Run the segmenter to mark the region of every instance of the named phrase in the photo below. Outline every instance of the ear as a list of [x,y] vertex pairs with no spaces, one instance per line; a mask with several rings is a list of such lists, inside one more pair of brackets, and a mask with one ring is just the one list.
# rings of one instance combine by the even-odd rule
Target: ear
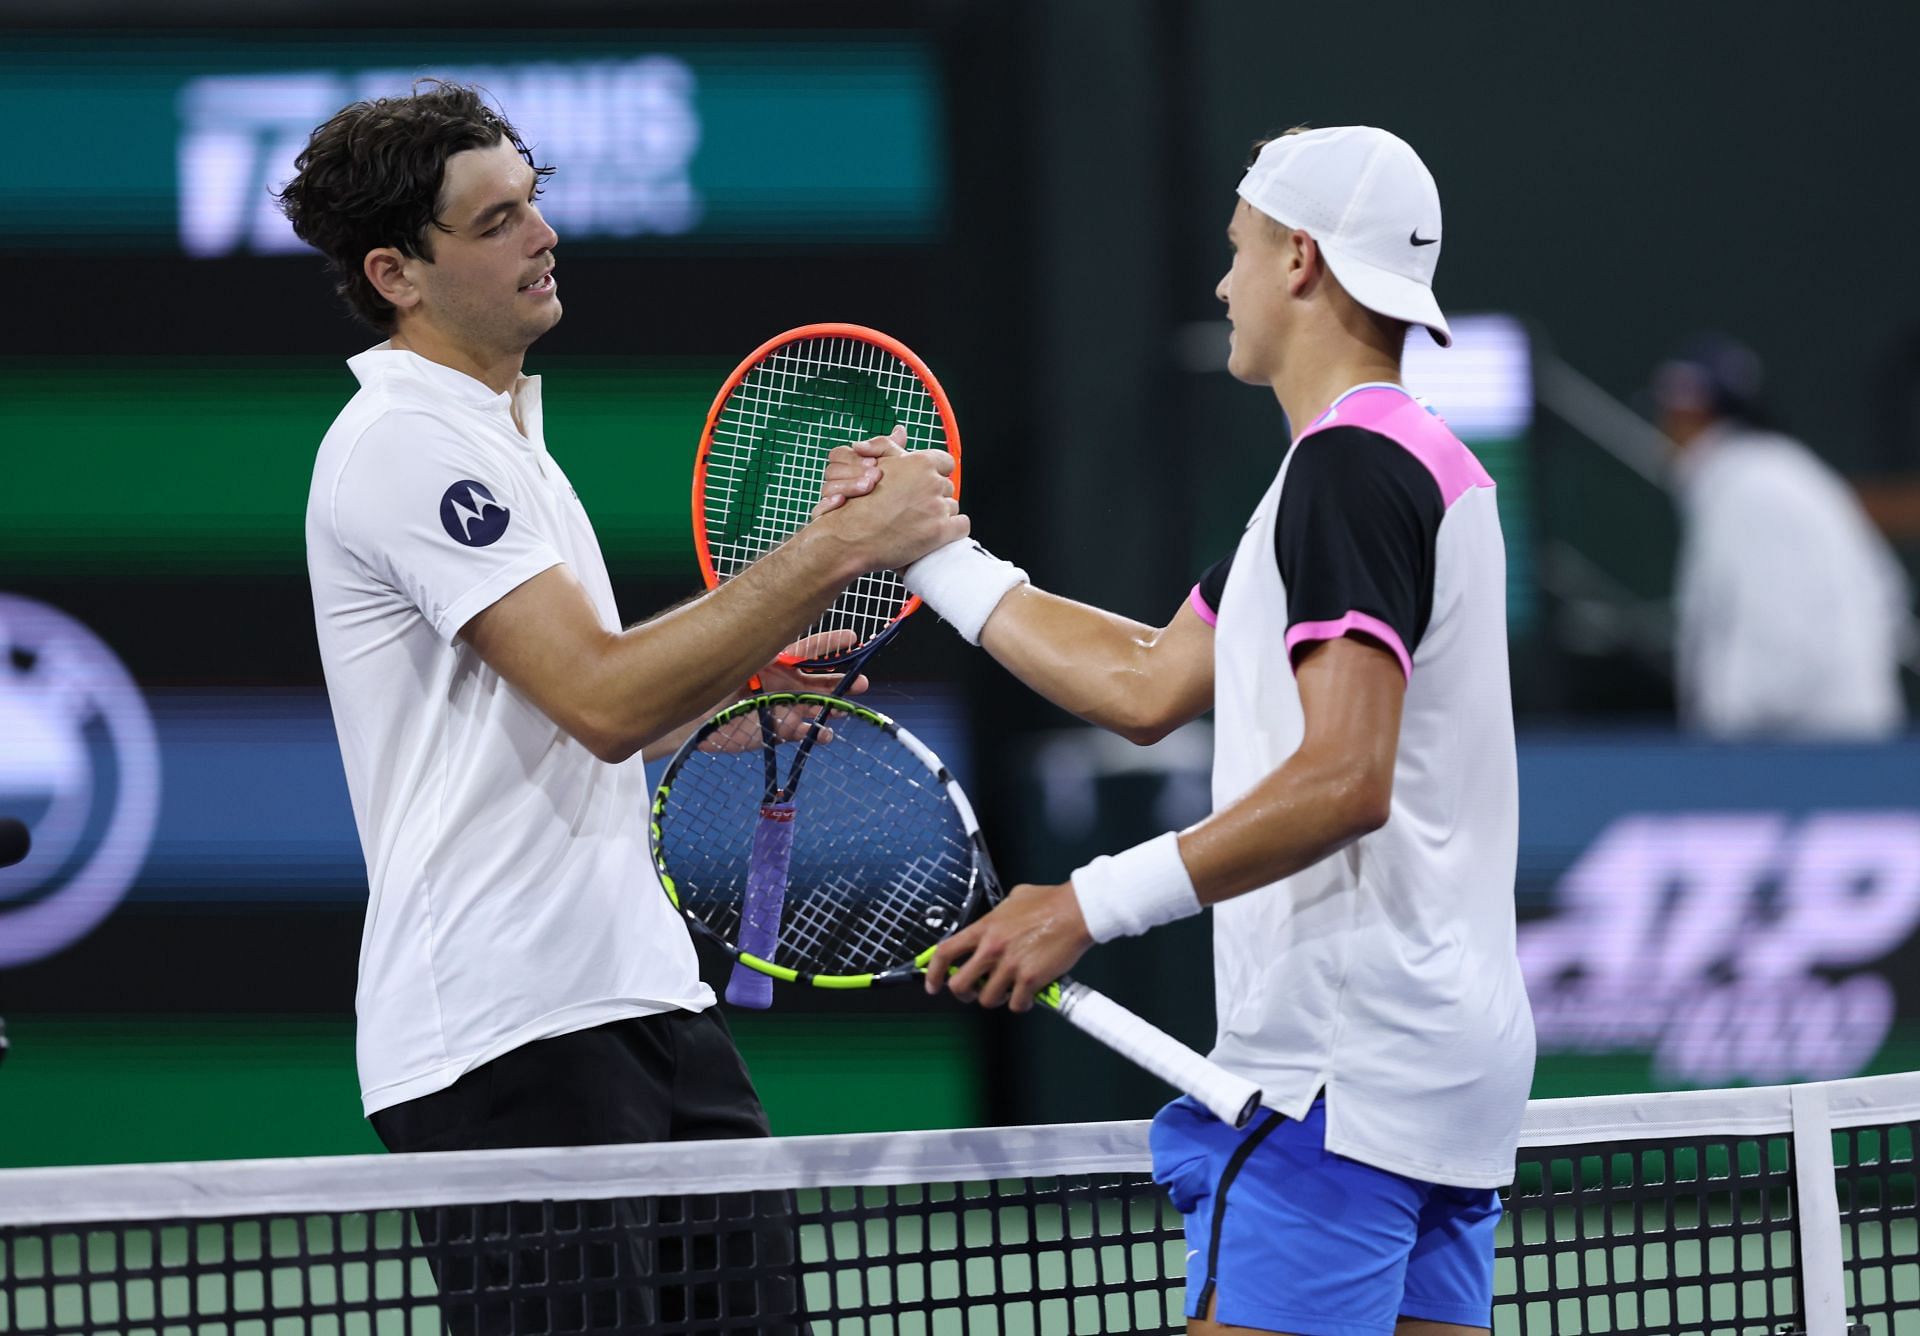
[[411,309],[420,302],[420,294],[409,271],[410,259],[395,248],[383,247],[369,251],[363,260],[363,273],[375,290],[397,310]]
[[1285,272],[1288,291],[1291,296],[1298,297],[1303,295],[1325,270],[1325,263],[1316,241],[1303,230],[1293,229],[1288,233]]

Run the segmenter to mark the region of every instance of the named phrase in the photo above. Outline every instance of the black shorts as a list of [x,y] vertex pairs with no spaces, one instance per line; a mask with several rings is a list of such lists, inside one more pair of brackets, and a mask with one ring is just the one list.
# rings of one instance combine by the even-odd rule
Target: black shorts
[[718,1007],[698,1013],[679,1011],[619,1021],[523,1045],[463,1075],[450,1087],[373,1113],[370,1122],[390,1152],[437,1151],[741,1138],[769,1135],[768,1120]]
[[[758,1191],[697,1198],[663,1197],[426,1208],[413,1212],[420,1245],[434,1271],[443,1322],[453,1336],[530,1336],[567,1332],[797,1332],[805,1329],[797,1248],[787,1193]],[[766,1136],[769,1124],[718,1008],[629,1019],[528,1044],[465,1074],[449,1088],[378,1111],[370,1119],[389,1151],[404,1152],[681,1141]]]

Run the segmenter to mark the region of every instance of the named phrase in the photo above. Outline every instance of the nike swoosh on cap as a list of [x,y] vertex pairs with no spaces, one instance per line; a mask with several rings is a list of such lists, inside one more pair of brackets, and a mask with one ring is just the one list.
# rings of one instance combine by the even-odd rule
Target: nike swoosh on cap
[[1416,227],[1410,234],[1410,244],[1414,246],[1422,246],[1435,244],[1441,239],[1437,237],[1424,239],[1419,237]]

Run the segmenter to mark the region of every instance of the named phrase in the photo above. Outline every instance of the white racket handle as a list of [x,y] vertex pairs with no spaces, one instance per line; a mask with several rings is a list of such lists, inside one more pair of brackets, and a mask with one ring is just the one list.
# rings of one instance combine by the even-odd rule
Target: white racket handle
[[1206,1106],[1214,1115],[1235,1128],[1245,1127],[1261,1104],[1262,1090],[1251,1081],[1233,1074],[1099,992],[1075,981],[1062,984],[1057,1013],[1086,1033]]

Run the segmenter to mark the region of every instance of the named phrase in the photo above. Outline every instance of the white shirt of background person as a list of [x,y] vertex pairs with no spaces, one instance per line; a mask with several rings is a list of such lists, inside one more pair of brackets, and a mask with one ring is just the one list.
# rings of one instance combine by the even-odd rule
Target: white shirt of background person
[[1798,440],[1725,418],[1702,428],[1680,451],[1676,471],[1684,531],[1675,591],[1677,682],[1682,725],[1714,737],[1810,740],[1875,740],[1897,735],[1906,723],[1899,665],[1910,627],[1910,588],[1896,558],[1843,479]]

